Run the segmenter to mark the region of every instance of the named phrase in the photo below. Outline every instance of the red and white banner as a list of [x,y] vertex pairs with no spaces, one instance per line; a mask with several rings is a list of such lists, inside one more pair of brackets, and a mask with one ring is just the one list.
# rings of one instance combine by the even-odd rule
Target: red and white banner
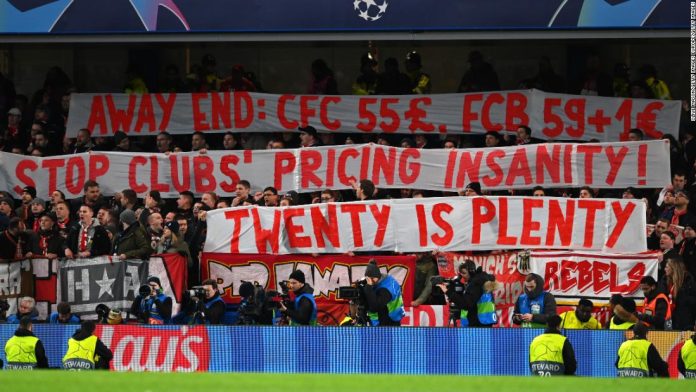
[[508,249],[572,249],[627,253],[646,251],[645,224],[645,204],[638,200],[513,197],[451,197],[446,198],[381,200],[365,202],[334,203],[278,208],[248,206],[210,211],[207,216],[208,231],[205,246],[205,252],[271,254],[308,253],[345,253],[351,251],[389,251],[406,252]]
[[533,251],[530,258],[530,271],[544,277],[545,283],[545,289],[552,293],[559,301],[575,305],[580,298],[586,298],[607,303],[613,294],[620,294],[637,299],[642,299],[643,295],[640,289],[640,280],[645,276],[651,276],[656,279],[658,275],[658,253],[630,254],[606,254],[571,252]]
[[201,259],[201,279],[217,279],[221,296],[227,303],[238,303],[241,298],[238,291],[242,281],[257,282],[267,290],[281,291],[279,282],[287,279],[294,270],[299,270],[304,273],[307,284],[314,288],[314,295],[319,310],[318,321],[324,325],[338,325],[348,311],[347,301],[335,299],[340,286],[350,286],[352,282],[363,278],[365,269],[370,259],[374,258],[383,273],[387,273],[396,279],[402,286],[402,294],[405,306],[409,306],[413,298],[413,290],[415,275],[415,256],[378,256],[370,257],[339,255],[321,256],[301,255],[283,256],[261,255],[238,255],[209,253],[203,252]]
[[678,135],[681,104],[676,101],[597,97],[545,93],[538,90],[522,90],[478,93],[396,96],[368,96],[280,95],[240,92],[220,92],[185,94],[72,94],[67,130],[68,136],[74,137],[80,128],[88,128],[96,136],[111,136],[118,130],[135,135],[153,135],[164,130],[173,134],[189,134],[193,131],[212,132],[279,132],[297,130],[298,126],[312,125],[321,132],[481,134],[490,131],[515,131],[519,125],[530,125],[535,137],[546,140],[590,140],[613,141],[626,140],[629,129],[640,128],[651,138],[659,138],[665,134]]
[[141,195],[155,189],[165,197],[177,197],[179,192],[189,190],[197,194],[209,191],[225,196],[235,195],[235,185],[242,179],[250,180],[254,189],[260,190],[271,185],[281,192],[292,190],[307,192],[328,189],[349,189],[359,179],[371,179],[379,188],[410,188],[443,191],[458,191],[471,182],[480,182],[483,189],[497,190],[510,189],[529,189],[536,186],[559,187],[625,188],[630,187],[660,188],[669,184],[670,174],[668,141],[656,141],[588,144],[539,144],[515,147],[447,150],[407,149],[377,145],[333,146],[285,150],[210,151],[205,154],[194,153],[158,154],[100,152],[41,158],[0,152],[0,177],[5,179],[4,190],[19,196],[26,185],[36,187],[39,196],[48,197],[54,189],[62,190],[69,198],[81,195],[85,181],[90,178],[100,183],[102,192],[107,195],[129,188]]

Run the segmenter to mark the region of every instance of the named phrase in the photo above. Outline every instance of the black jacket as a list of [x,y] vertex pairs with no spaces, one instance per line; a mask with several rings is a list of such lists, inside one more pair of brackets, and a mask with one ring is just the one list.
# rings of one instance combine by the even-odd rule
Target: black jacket
[[38,253],[36,238],[33,232],[27,231],[20,232],[17,236],[11,234],[8,229],[0,233],[0,260],[14,260],[16,251],[17,241],[21,241],[21,252],[23,257],[26,253],[31,252],[35,254]]
[[[156,296],[154,299],[154,304],[159,314],[163,319],[167,320],[171,320],[172,314],[172,298],[167,295],[164,301],[160,301]],[[150,318],[150,310],[141,311],[141,305],[144,298],[138,295],[134,300],[131,306],[130,313],[137,317],[138,321],[144,323],[148,323],[148,319]]]
[[[672,329],[684,331],[693,330],[694,324],[696,320],[696,279],[690,274],[686,274],[685,278],[680,289],[678,291],[676,297],[672,298],[674,306],[672,313]],[[663,287],[666,287],[666,280],[663,284]]]
[[[392,299],[390,292],[385,288],[381,288],[375,291],[373,286],[366,285],[362,287],[364,296],[367,303],[366,306],[368,312],[374,312],[378,314],[379,326],[400,326],[402,322],[393,320],[389,317],[388,312],[387,305]],[[386,278],[383,274],[380,280]]]
[[[64,256],[63,251],[64,244],[64,240],[58,231],[54,230],[48,231],[40,231],[37,236],[37,242],[39,253],[43,255],[48,254],[55,254],[60,257]],[[44,249],[42,248],[42,244],[45,244],[46,248]]]
[[482,272],[480,267],[470,278],[465,290],[463,293],[459,293],[452,287],[448,288],[447,295],[450,301],[454,302],[457,307],[464,310],[467,310],[467,317],[470,327],[481,326],[481,324],[478,318],[478,309],[477,304],[484,292],[484,284],[492,278],[486,273]]
[[[96,369],[102,369],[109,370],[109,363],[113,358],[113,354],[111,350],[98,338],[97,340],[95,351],[95,355],[99,357],[95,364]],[[78,341],[84,340],[93,335],[81,329],[78,329],[72,336],[72,338]]]
[[[655,312],[653,315],[649,315],[642,313],[637,315],[638,319],[644,322],[651,324],[652,328],[659,330],[664,330],[665,319],[667,314],[667,309],[670,304],[666,301],[661,299],[656,302],[655,308]],[[659,284],[658,287],[648,296],[646,296],[645,301],[646,303],[651,301],[658,295],[663,292],[660,288]]]
[[[94,234],[91,240],[92,242],[90,253],[90,257],[109,255],[111,251],[111,241],[105,228],[97,223],[95,221],[94,226]],[[66,247],[70,249],[76,257],[79,252],[80,230],[81,228],[80,224],[75,224],[70,231],[66,243]]]
[[[659,377],[669,377],[668,365],[662,358],[654,345],[651,343],[648,349],[647,357],[648,367],[651,375],[655,374]],[[619,358],[617,358],[614,366],[618,368]],[[636,337],[634,340],[638,340]]]
[[[48,360],[46,356],[44,347],[41,341],[42,340],[38,340],[35,347],[35,354],[37,362],[37,368],[44,369],[49,368]],[[35,336],[31,331],[21,328],[19,328],[15,331],[14,336],[21,337],[26,337]]]
[[[544,295],[544,312],[540,314],[534,314],[532,318],[532,323],[546,324],[549,317],[557,314],[555,297],[551,293],[547,292]],[[524,291],[530,298],[535,298],[542,294],[544,285],[544,281],[542,277],[536,274],[532,274],[536,283],[536,287],[532,292],[528,292],[525,288]],[[517,298],[514,309],[514,314],[518,314],[521,313],[520,308],[520,302],[519,297]],[[522,323],[521,321],[513,317],[513,323],[518,325]]]
[[[299,300],[299,306],[295,309],[294,301],[290,303],[286,304],[287,308],[286,314],[291,318],[293,322],[302,325],[309,325],[311,320],[312,314],[314,309],[311,301],[305,297]],[[294,293],[298,296],[304,294],[314,295],[314,289],[309,284],[306,284],[298,291]]]

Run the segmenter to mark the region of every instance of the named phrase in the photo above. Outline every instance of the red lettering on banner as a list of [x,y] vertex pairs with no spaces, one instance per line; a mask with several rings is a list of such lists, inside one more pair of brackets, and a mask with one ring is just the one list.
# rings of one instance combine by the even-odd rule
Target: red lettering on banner
[[547,262],[544,264],[545,270],[544,274],[545,280],[545,285],[544,289],[549,291],[552,287],[561,288],[559,283],[557,274],[559,269],[558,263],[554,262]]
[[103,135],[108,133],[108,128],[106,122],[106,117],[105,110],[102,98],[99,94],[92,97],[92,101],[90,107],[89,116],[87,125],[87,129],[89,129],[93,132],[99,129],[99,133]]
[[594,288],[595,292],[600,292],[610,287],[610,282],[608,278],[610,271],[610,265],[605,263],[599,262],[595,262],[593,265],[593,276]]
[[[597,295],[608,289],[611,293],[620,293],[625,294],[634,292],[638,289],[640,281],[645,274],[645,263],[640,262],[635,264],[624,276],[619,276],[620,272],[618,265],[612,262],[605,262],[598,260],[583,260],[577,261],[564,259],[559,261],[549,260],[544,263],[545,275],[545,289],[564,292],[579,291],[581,296],[591,289],[591,294]],[[622,285],[620,281],[626,281]]]
[[[550,139],[554,139],[561,135],[564,129],[564,125],[563,121],[560,116],[554,113],[553,109],[560,106],[562,101],[560,98],[545,98],[544,101],[544,110],[543,108],[544,123],[547,124],[542,130],[542,133]],[[551,126],[547,125],[551,123]]]
[[399,104],[399,98],[382,98],[380,104],[380,115],[382,119],[387,118],[392,120],[388,123],[383,121],[380,122],[380,127],[383,132],[390,133],[396,132],[399,128],[400,124],[400,119],[399,115],[396,111],[389,107],[390,104]]
[[435,224],[443,231],[442,235],[436,233],[431,236],[431,238],[434,244],[440,247],[445,247],[451,242],[454,236],[453,228],[442,216],[442,214],[450,214],[454,209],[452,206],[446,203],[438,203],[432,206],[432,217]]
[[206,114],[200,110],[201,101],[208,99],[208,93],[194,93],[190,95],[192,100],[193,121],[194,131],[206,131],[211,129],[210,124],[208,124],[206,118]]
[[361,179],[366,178],[368,178],[368,169],[370,161],[371,155],[371,148],[368,146],[364,146],[360,148],[362,155],[361,157],[360,176]]
[[481,123],[483,127],[486,131],[499,131],[503,129],[502,124],[498,123],[491,123],[490,117],[491,107],[495,104],[499,105],[504,103],[505,99],[503,98],[502,94],[498,93],[490,93],[484,102],[482,107],[481,114]]
[[623,122],[623,131],[620,136],[620,140],[624,141],[628,140],[628,135],[631,128],[632,112],[632,106],[633,104],[632,99],[625,99],[622,104],[618,108],[614,117],[616,119]]
[[602,146],[596,145],[577,145],[577,154],[584,154],[584,183],[589,186],[594,185],[593,178],[593,171],[594,155],[600,153],[602,150]]
[[561,262],[560,275],[560,283],[563,291],[567,291],[570,287],[575,287],[577,283],[574,273],[576,268],[576,263],[568,260],[564,260]]
[[161,131],[166,131],[168,127],[176,100],[177,96],[175,93],[170,93],[165,100],[163,94],[159,94],[155,94],[156,99],[159,105],[162,110],[162,117],[158,129]]
[[644,263],[637,263],[628,273],[628,283],[623,292],[630,293],[636,291],[640,285],[641,280],[645,275],[646,267]]
[[297,97],[294,95],[281,95],[278,99],[277,110],[277,114],[279,122],[285,129],[291,130],[295,130],[299,127],[299,122],[294,120],[289,120],[286,115],[286,106],[288,101],[293,101]]
[[427,112],[420,107],[421,102],[426,108],[432,104],[432,99],[429,97],[421,97],[419,98],[415,98],[410,101],[409,108],[405,113],[405,118],[411,121],[409,125],[409,130],[412,132],[420,131],[431,132],[436,128],[432,123],[421,121],[427,117]]
[[577,282],[578,287],[582,292],[588,288],[592,285],[593,281],[592,276],[592,265],[588,260],[583,260],[579,262],[578,261],[577,270],[578,271]]
[[147,165],[147,159],[143,156],[134,156],[129,163],[129,172],[128,176],[129,182],[129,187],[137,193],[143,193],[148,190],[147,185],[137,183],[137,178],[138,166],[143,166]]
[[[57,159],[45,159],[41,161],[41,165],[43,169],[48,169],[49,177],[49,192],[53,192],[54,190],[58,189],[57,184],[57,169],[64,166],[65,160],[59,158]],[[17,175],[21,182],[27,183],[20,176],[19,173]],[[29,186],[35,186],[33,180],[30,180],[32,184]],[[21,161],[17,168],[19,169],[21,164],[25,161]],[[36,165],[33,161],[31,162]]]
[[377,121],[376,115],[370,110],[369,106],[377,103],[379,99],[375,98],[360,98],[358,102],[359,103],[358,112],[360,120],[364,120],[366,122],[359,122],[356,126],[358,129],[364,132],[371,132],[375,128]]
[[636,127],[644,131],[646,135],[650,138],[657,139],[661,138],[664,134],[660,131],[655,129],[656,113],[653,111],[660,111],[664,106],[662,102],[651,102],[646,105],[644,109],[636,115]]
[[329,130],[334,131],[340,129],[341,125],[341,121],[337,119],[332,121],[328,117],[328,105],[333,103],[334,104],[341,104],[341,97],[332,96],[323,97],[320,103],[320,120],[322,124]]
[[320,100],[318,96],[306,95],[301,95],[300,98],[300,122],[302,127],[309,126],[310,120],[316,116],[316,110],[312,107],[310,107],[310,103]]
[[[481,243],[481,226],[490,222],[496,217],[496,208],[494,204],[486,198],[480,197],[474,197],[472,200],[472,207],[473,215],[472,219],[473,223],[472,236],[472,244],[476,245]],[[482,212],[485,207],[485,214]]]
[[536,170],[537,182],[540,183],[545,184],[545,173],[548,173],[551,179],[551,184],[556,184],[560,182],[560,165],[559,165],[561,154],[561,146],[556,144],[551,146],[552,150],[552,154],[549,154],[546,145],[539,145],[536,149]]
[[363,247],[362,226],[361,228],[360,214],[366,212],[366,204],[341,204],[341,212],[350,214],[351,223],[353,236],[353,242],[355,247],[359,248]]
[[461,155],[458,170],[457,182],[456,183],[456,188],[459,189],[463,188],[467,182],[465,176],[469,178],[468,182],[479,182],[479,173],[483,157],[483,151],[477,151],[473,160],[471,158],[471,152],[465,151],[461,153]]
[[644,144],[638,146],[637,163],[637,181],[638,185],[645,185],[646,183],[645,178],[646,174],[647,154],[648,146]]
[[151,96],[148,94],[142,94],[140,99],[140,103],[135,126],[133,130],[139,133],[142,131],[144,125],[147,124],[148,128],[148,131],[152,132],[157,129],[153,106]]
[[273,224],[271,229],[266,229],[262,226],[259,214],[258,209],[254,208],[251,211],[255,236],[255,240],[258,253],[263,254],[267,254],[267,243],[270,244],[272,254],[277,254],[279,250],[280,224],[281,222],[281,212],[278,208],[273,210]]
[[326,181],[325,186],[329,188],[333,188],[335,181],[335,171],[336,155],[336,151],[333,147],[327,150],[327,166]]
[[219,185],[222,190],[230,193],[235,191],[236,184],[240,181],[240,177],[236,170],[235,171],[232,167],[237,165],[239,162],[239,157],[235,155],[224,155],[221,160],[220,165],[220,169],[223,175],[227,176],[231,180],[230,182],[222,181]]
[[234,225],[232,237],[230,241],[230,253],[240,253],[239,245],[241,229],[242,221],[243,218],[248,218],[249,214],[249,209],[234,209],[229,211],[225,211],[224,215],[227,220],[232,220]]
[[[419,149],[413,148],[407,148],[402,151],[399,161],[399,178],[404,185],[409,185],[415,183],[419,176],[421,167],[420,158],[420,153]],[[415,158],[411,163],[409,158]]]
[[574,98],[568,100],[565,105],[565,113],[569,121],[575,122],[577,126],[573,127],[569,125],[566,128],[566,134],[571,137],[576,138],[580,138],[584,135],[585,129],[585,98]]
[[[396,156],[397,150],[393,147],[385,147],[379,146],[374,149],[373,163],[372,168],[372,180],[375,184],[392,185],[394,184],[394,173],[396,166]],[[385,178],[385,182],[380,181],[380,174],[383,174]],[[388,157],[385,153],[386,149],[388,152]]]
[[479,119],[478,110],[474,110],[472,106],[474,102],[478,102],[483,100],[483,94],[478,93],[476,94],[468,94],[464,96],[463,108],[462,115],[462,128],[464,132],[471,132],[472,128],[472,122]]
[[[73,157],[67,160],[66,167],[66,175],[65,180],[66,190],[70,193],[75,194],[79,194],[82,190],[83,186],[85,182],[86,174],[85,162],[81,157],[77,156],[78,157]],[[73,177],[75,169],[77,169],[77,174],[75,180]]]
[[310,236],[301,236],[304,232],[303,226],[293,223],[293,218],[297,216],[303,217],[305,214],[304,208],[287,208],[283,210],[283,216],[285,223],[285,227],[288,238],[289,246],[293,248],[310,248],[312,244]]
[[380,206],[376,204],[370,204],[370,210],[377,224],[377,229],[375,234],[374,245],[377,247],[381,247],[383,243],[387,230],[391,210],[391,206],[387,204],[383,204],[380,211]]
[[498,201],[498,232],[497,245],[515,245],[517,242],[517,238],[513,236],[508,236],[507,232],[508,224],[508,206],[506,198],[499,198]]
[[525,94],[516,92],[512,92],[507,94],[506,114],[505,112],[506,129],[510,130],[514,130],[520,125],[525,124],[529,124],[529,118],[526,112],[528,101]]
[[279,151],[274,154],[274,187],[277,189],[283,189],[283,176],[293,172],[296,166],[296,159],[294,154],[290,152],[284,151]]
[[334,248],[341,248],[339,231],[336,208],[336,204],[326,204],[326,213],[328,220],[324,218],[324,215],[320,206],[314,206],[310,207],[310,214],[312,222],[314,234],[316,239],[317,247],[322,248],[326,248],[325,237],[329,241]]
[[126,132],[130,130],[135,108],[135,104],[138,96],[133,94],[128,96],[128,106],[127,110],[117,109],[112,94],[106,94],[105,98],[111,122],[111,126],[114,133],[119,130]]
[[448,158],[445,173],[445,179],[443,184],[445,188],[449,189],[452,188],[453,182],[453,176],[455,168],[456,161],[457,155],[457,150],[451,150],[448,154]]
[[[234,125],[236,129],[244,129],[249,127],[253,123],[254,117],[254,112],[253,101],[250,94],[244,91],[234,92],[234,117],[235,123]],[[246,117],[242,116],[246,113]]]
[[556,232],[560,240],[560,245],[566,247],[570,245],[572,240],[573,226],[575,211],[575,200],[571,199],[565,199],[566,208],[564,212],[562,209],[560,200],[548,200],[548,221],[546,241],[546,246],[553,247],[556,243]]
[[608,162],[610,166],[610,170],[606,178],[605,183],[609,185],[613,185],[617,176],[618,172],[621,167],[626,156],[630,148],[624,146],[619,148],[617,152],[614,152],[614,148],[611,146],[609,146],[605,149]]
[[493,176],[487,175],[482,178],[482,182],[485,186],[490,187],[494,187],[499,185],[503,180],[504,175],[501,167],[496,161],[497,158],[504,158],[506,153],[502,150],[492,150],[486,157],[486,163],[489,168],[493,173]]
[[[189,158],[189,156],[181,156],[181,170],[179,170],[179,160],[177,154],[170,154],[169,156],[171,175],[172,183],[175,190],[179,193],[191,189]],[[181,174],[181,181],[179,181],[179,177]]]
[[195,186],[196,192],[204,192],[215,191],[217,184],[216,180],[213,174],[214,163],[210,157],[205,155],[193,156],[193,173],[195,180]]
[[593,245],[596,217],[596,212],[605,209],[605,202],[601,200],[579,199],[576,206],[580,209],[586,209],[586,214],[583,246],[590,249]]
[[159,168],[157,156],[151,154],[150,159],[150,191],[168,192],[170,188],[168,184],[163,184],[158,182],[159,176]]
[[[32,178],[26,174],[26,170],[33,172],[38,169],[38,164],[30,159],[23,159],[18,162],[15,171],[15,175],[19,181],[28,186],[36,187],[36,185]],[[49,177],[49,191],[51,192],[56,189],[56,178],[55,169],[53,169],[52,186],[50,181],[51,177]],[[21,195],[23,191],[23,188],[17,185],[13,189],[17,195]],[[49,162],[54,160],[44,160],[41,165],[45,168],[45,163]],[[62,160],[60,160],[60,166],[62,166]]]
[[[89,179],[96,181],[102,176],[108,173],[110,166],[110,161],[108,157],[109,156],[93,153],[89,155]],[[49,191],[52,192],[56,188],[50,188]]]
[[426,219],[425,208],[422,204],[415,205],[418,226],[419,240],[419,245],[422,247],[426,247],[428,244],[427,235],[428,237],[428,224]]
[[323,183],[321,179],[314,172],[322,166],[322,157],[319,151],[312,149],[301,149],[300,152],[301,188],[310,188],[310,181],[317,187],[322,187]]
[[511,186],[515,184],[516,177],[524,177],[524,184],[528,185],[532,183],[532,175],[529,166],[529,164],[526,153],[526,149],[522,148],[518,148],[515,152],[512,158],[506,181],[506,185]]
[[359,152],[353,148],[347,148],[339,153],[338,165],[338,169],[337,171],[339,182],[344,185],[351,185],[351,182],[356,182],[357,178],[354,176],[347,176],[346,172],[347,160],[350,158],[354,159],[360,156]]
[[533,220],[533,210],[536,208],[544,208],[544,201],[541,199],[532,198],[532,199],[525,198],[523,201],[523,212],[522,231],[520,239],[520,245],[526,245],[537,246],[541,244],[541,238],[538,236],[532,236],[532,232],[539,231],[541,227],[541,222]]
[[228,129],[232,128],[231,105],[231,98],[229,92],[225,92],[221,93],[211,93],[211,107],[212,129]]
[[572,157],[574,146],[569,144],[564,146],[564,172],[565,176],[564,178],[565,182],[569,184],[573,182],[573,164]]
[[631,203],[626,204],[625,208],[622,208],[621,202],[615,201],[611,203],[613,213],[616,219],[616,222],[611,232],[605,245],[608,248],[613,248],[618,241],[626,225],[630,219],[632,214],[635,209],[635,204]]

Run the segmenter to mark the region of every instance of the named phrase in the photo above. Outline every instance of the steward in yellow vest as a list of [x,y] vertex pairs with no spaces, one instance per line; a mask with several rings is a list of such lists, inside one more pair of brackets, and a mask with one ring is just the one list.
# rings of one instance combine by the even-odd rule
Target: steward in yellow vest
[[5,369],[12,370],[32,370],[36,368],[49,368],[48,362],[42,342],[32,332],[33,326],[30,316],[23,316],[20,321],[19,326],[12,337],[7,342],[5,346],[5,354],[7,362]]
[[620,347],[618,351],[618,357],[615,364],[618,370],[618,376],[621,377],[669,377],[668,369],[668,365],[661,357],[654,345],[646,339],[648,329],[645,324],[639,322],[633,327],[634,337],[624,342]]
[[618,303],[614,304],[612,311],[613,316],[607,326],[608,329],[617,330],[626,330],[630,329],[639,321],[635,313],[636,311],[636,307],[635,300],[627,297],[625,298],[621,297]]
[[96,327],[95,321],[90,320],[82,322],[81,326],[68,341],[68,348],[62,360],[63,368],[69,370],[80,370],[109,369],[109,361],[113,358],[113,354],[110,349],[105,346],[104,343],[93,334]]
[[580,300],[578,305],[574,311],[567,311],[561,314],[560,316],[562,320],[560,328],[571,329],[601,329],[602,327],[601,323],[592,316],[593,304],[590,300],[584,298]]
[[559,326],[562,320],[559,315],[553,315],[547,319],[547,323],[548,327],[543,334],[536,337],[530,345],[529,352],[529,356],[530,368],[532,375],[543,376],[551,376],[574,375],[577,367],[577,364],[573,348],[567,338],[560,333]]
[[[680,353],[677,364],[679,372],[686,378],[691,379],[696,379],[696,334],[694,334],[689,339],[685,341],[683,346],[680,351]],[[696,326],[695,324],[694,330],[696,330]]]

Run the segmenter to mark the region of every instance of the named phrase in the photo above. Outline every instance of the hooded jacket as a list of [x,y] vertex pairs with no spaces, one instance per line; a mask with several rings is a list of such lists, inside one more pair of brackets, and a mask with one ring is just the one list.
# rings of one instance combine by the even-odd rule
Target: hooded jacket
[[[490,282],[495,286],[490,275],[482,271],[482,270],[479,266],[476,271],[471,276],[464,292],[460,293],[452,288],[448,289],[447,294],[448,298],[453,302],[461,309],[467,310],[467,318],[471,327],[481,326],[478,316],[478,308],[477,303],[486,290],[483,286]],[[489,286],[488,291],[492,290]]]
[[[531,323],[546,324],[549,317],[557,314],[555,297],[551,293],[543,291],[544,285],[544,281],[542,277],[537,274],[529,274],[532,276],[536,284],[535,290],[529,292],[525,287],[524,292],[531,300],[543,295],[544,303],[544,308],[540,314],[533,314]],[[514,314],[520,314],[520,301],[521,295],[515,303]],[[513,323],[519,325],[523,322],[513,317]]]
[[[113,354],[111,350],[99,339],[97,339],[95,350],[95,357],[98,356],[98,360],[95,360],[95,365],[96,369],[109,369],[109,363],[113,358]],[[72,339],[77,341],[81,341],[89,338],[92,334],[80,328],[72,335]]]

